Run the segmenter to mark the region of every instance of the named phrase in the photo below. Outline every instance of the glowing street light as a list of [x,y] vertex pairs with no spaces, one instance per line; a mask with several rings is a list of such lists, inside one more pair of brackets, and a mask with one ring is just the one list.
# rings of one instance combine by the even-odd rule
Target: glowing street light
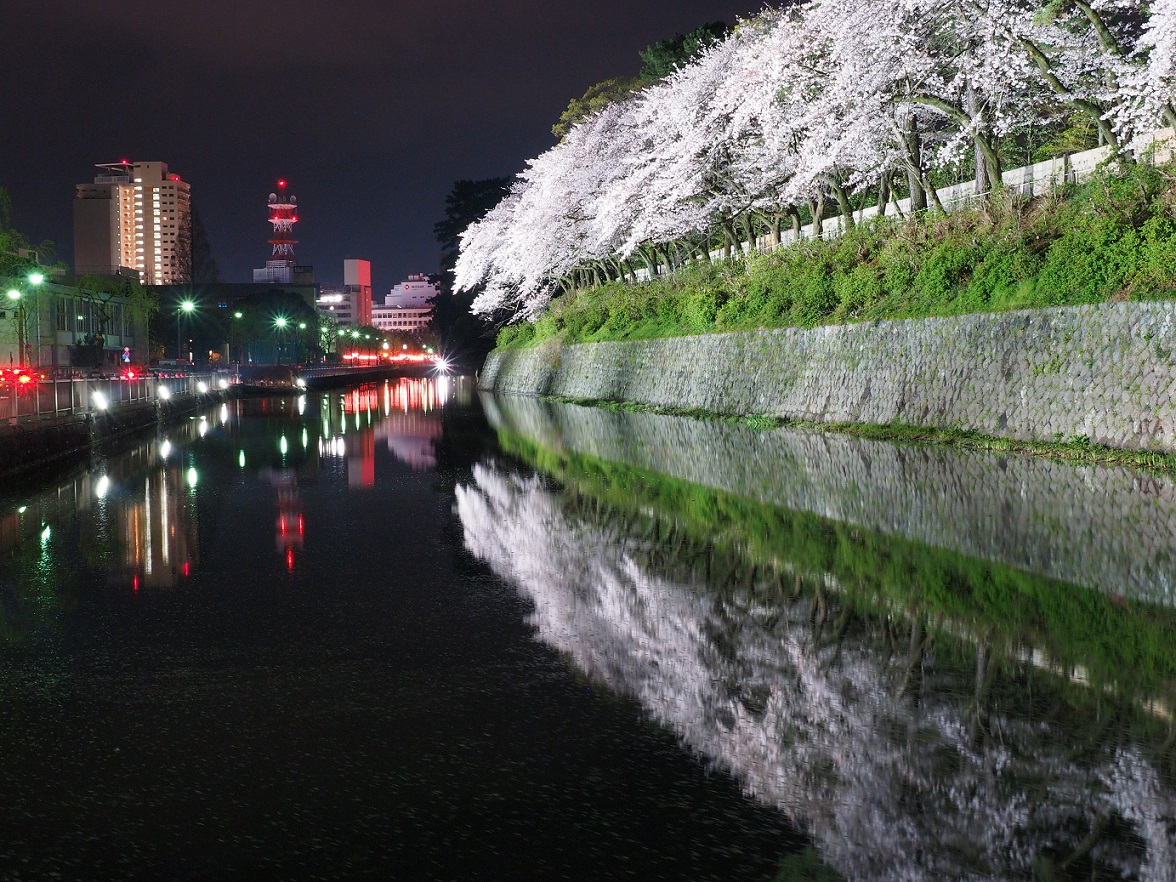
[[177,307],[177,320],[176,324],[177,330],[177,352],[176,357],[177,361],[182,360],[181,323],[181,319],[185,316],[189,315],[196,309],[196,305],[194,301],[190,299],[185,299],[180,301]]
[[[16,288],[10,288],[5,294],[16,310],[18,355],[22,364],[28,365],[32,363],[30,346],[26,333],[26,315],[25,300],[27,299],[22,291]],[[27,277],[28,284],[32,289],[43,283],[45,279],[44,274],[38,271],[33,271]]]
[[282,364],[282,335],[289,322],[285,316],[280,315],[274,318],[274,326],[279,334],[277,348],[277,364]]

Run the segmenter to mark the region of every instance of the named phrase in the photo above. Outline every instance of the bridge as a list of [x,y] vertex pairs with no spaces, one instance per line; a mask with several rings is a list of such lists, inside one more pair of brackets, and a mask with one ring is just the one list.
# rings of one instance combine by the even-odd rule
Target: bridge
[[294,381],[302,380],[307,389],[324,389],[361,382],[370,382],[402,377],[413,377],[417,378],[433,376],[447,372],[442,363],[431,361],[403,361],[356,367],[345,365],[321,366],[297,368],[294,372]]

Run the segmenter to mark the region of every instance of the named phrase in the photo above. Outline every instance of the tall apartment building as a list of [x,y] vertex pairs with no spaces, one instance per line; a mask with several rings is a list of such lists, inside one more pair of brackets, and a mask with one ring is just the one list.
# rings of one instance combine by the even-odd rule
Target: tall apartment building
[[97,175],[92,184],[78,184],[75,189],[74,212],[74,261],[76,274],[112,275],[132,269],[144,285],[181,284],[191,281],[191,217],[189,184],[170,172],[164,162],[123,162],[97,165],[104,173]]

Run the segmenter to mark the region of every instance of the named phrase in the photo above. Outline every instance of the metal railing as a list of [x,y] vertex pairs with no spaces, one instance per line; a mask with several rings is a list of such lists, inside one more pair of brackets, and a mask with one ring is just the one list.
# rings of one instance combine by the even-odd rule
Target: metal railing
[[0,419],[12,424],[23,420],[44,419],[92,414],[138,403],[151,403],[184,396],[200,395],[229,387],[229,376],[223,373],[168,377],[147,376],[130,379],[108,378],[35,378],[23,384],[10,375],[0,385]]

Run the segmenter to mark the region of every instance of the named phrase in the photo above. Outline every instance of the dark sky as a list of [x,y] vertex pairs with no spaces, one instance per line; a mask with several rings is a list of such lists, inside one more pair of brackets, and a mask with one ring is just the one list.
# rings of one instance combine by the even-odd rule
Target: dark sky
[[58,257],[72,265],[72,197],[74,184],[92,180],[95,162],[161,160],[189,183],[224,281],[248,281],[269,256],[266,198],[278,177],[286,177],[300,204],[297,257],[325,284],[340,284],[344,257],[371,259],[376,298],[410,272],[436,272],[439,251],[431,233],[453,181],[512,174],[554,142],[549,130],[568,101],[602,78],[638,72],[638,49],[715,19],[731,22],[762,7],[751,0],[546,0],[328,0],[164,2],[146,0],[5,0],[0,31],[4,118],[0,130],[0,184],[13,197],[13,225],[35,241],[50,239],[58,245]]

